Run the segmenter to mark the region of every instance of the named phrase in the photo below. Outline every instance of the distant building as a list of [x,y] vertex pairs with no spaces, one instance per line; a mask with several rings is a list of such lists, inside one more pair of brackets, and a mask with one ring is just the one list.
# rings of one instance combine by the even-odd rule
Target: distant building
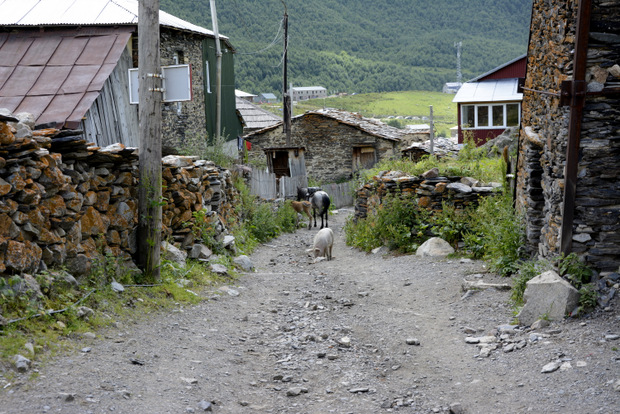
[[458,82],[449,82],[444,84],[442,92],[445,93],[451,93],[455,94],[458,92],[462,85],[462,83]]
[[256,100],[259,103],[277,103],[278,99],[275,94],[271,93],[263,93],[259,94]]
[[257,95],[248,93],[237,89],[235,89],[235,96],[236,98],[240,98],[250,102],[255,102],[257,97],[259,97]]
[[453,100],[458,106],[457,111],[458,129],[458,142],[463,143],[465,134],[471,134],[477,145],[481,145],[503,133],[507,128],[519,126],[521,115],[521,102],[524,95],[518,91],[519,81],[525,77],[526,65],[526,54],[515,59],[463,84]]
[[298,101],[311,99],[324,98],[327,96],[327,91],[324,87],[318,86],[312,86],[308,87],[292,87],[292,101]]

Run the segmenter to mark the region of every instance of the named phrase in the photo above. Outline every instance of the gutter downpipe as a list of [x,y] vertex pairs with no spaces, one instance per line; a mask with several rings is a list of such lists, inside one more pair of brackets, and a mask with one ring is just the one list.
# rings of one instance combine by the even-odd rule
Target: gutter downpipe
[[572,248],[572,239],[576,193],[581,127],[587,87],[585,80],[591,12],[591,0],[579,0],[573,64],[573,78],[570,89],[570,111],[568,137],[566,156],[565,176],[562,218],[560,237],[560,249],[565,255],[569,254]]

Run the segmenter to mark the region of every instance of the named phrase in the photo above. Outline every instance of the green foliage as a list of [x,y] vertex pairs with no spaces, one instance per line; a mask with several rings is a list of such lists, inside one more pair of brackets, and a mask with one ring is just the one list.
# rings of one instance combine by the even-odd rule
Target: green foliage
[[599,295],[595,284],[588,283],[590,284],[583,284],[579,290],[580,296],[578,313],[587,312],[592,310],[596,308]]
[[432,226],[431,230],[433,234],[441,238],[451,244],[456,250],[458,247],[458,242],[463,240],[466,234],[470,234],[470,217],[472,214],[470,210],[465,211],[456,209],[451,205],[444,203],[441,211],[431,217]]
[[471,216],[472,220],[471,232],[481,238],[484,253],[483,258],[490,260],[492,270],[504,276],[515,273],[518,269],[518,264],[521,257],[521,248],[524,244],[525,238],[525,232],[522,219],[514,212],[512,198],[508,192],[504,192],[493,197],[486,197],[481,200],[475,214]]
[[575,253],[571,253],[565,256],[562,254],[554,260],[557,267],[559,275],[564,277],[566,279],[577,289],[579,289],[590,281],[593,273],[591,269],[586,266]]
[[344,227],[345,233],[345,240],[347,245],[355,247],[363,251],[369,252],[375,248],[381,246],[381,242],[374,236],[374,223],[371,218],[361,219],[363,220],[354,221],[352,217],[349,217],[346,222]]
[[368,251],[380,246],[385,245],[391,250],[408,253],[416,250],[420,243],[426,239],[429,233],[428,214],[425,209],[419,209],[415,198],[403,196],[387,195],[382,201],[376,212],[370,214],[366,219],[355,222],[349,220],[345,226],[347,244]]
[[[343,91],[359,93],[404,90],[440,90],[444,82],[456,80],[456,56],[455,41],[463,41],[462,68],[464,79],[473,78],[526,52],[532,3],[525,0],[505,0],[468,2],[409,0],[374,1],[368,0],[308,0],[301,2],[286,2],[289,16],[289,80],[298,86],[322,85],[330,91]],[[283,47],[281,25],[284,6],[280,0],[236,0],[218,3],[219,30],[228,37],[236,50],[235,61],[236,87],[253,93],[281,91],[281,59]],[[161,9],[206,28],[212,28],[209,3],[186,0],[161,0]],[[278,33],[274,46],[269,47]]]

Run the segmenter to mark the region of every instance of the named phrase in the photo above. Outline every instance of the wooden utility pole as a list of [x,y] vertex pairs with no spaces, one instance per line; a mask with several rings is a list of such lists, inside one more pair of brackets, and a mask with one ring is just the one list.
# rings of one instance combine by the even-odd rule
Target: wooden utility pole
[[282,1],[285,8],[284,19],[283,17],[284,35],[283,69],[283,102],[282,106],[283,110],[283,129],[286,136],[286,146],[291,147],[291,103],[290,90],[288,90],[287,71],[287,59],[288,37],[288,16],[286,4]]
[[159,0],[139,0],[138,31],[139,95],[139,135],[140,139],[139,156],[139,207],[137,247],[138,247],[138,263],[143,270],[147,279],[154,281],[160,281],[160,264],[162,209],[161,203],[162,195],[161,134],[162,114],[161,103],[162,99],[160,57],[159,8]]
[[221,132],[221,89],[222,67],[222,56],[219,33],[215,0],[210,0],[211,14],[216,47],[216,115],[215,138],[215,143],[219,143],[219,140]]
[[430,141],[430,154],[434,154],[434,126],[433,111],[433,107],[434,106],[430,105],[430,137],[429,135]]

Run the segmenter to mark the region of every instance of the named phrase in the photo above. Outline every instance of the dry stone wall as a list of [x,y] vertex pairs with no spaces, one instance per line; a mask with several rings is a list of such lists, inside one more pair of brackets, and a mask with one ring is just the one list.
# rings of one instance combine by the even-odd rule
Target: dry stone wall
[[356,193],[355,214],[356,219],[366,218],[369,212],[376,210],[385,196],[389,194],[399,194],[417,198],[418,207],[428,209],[431,213],[442,211],[445,202],[457,209],[464,209],[470,206],[477,206],[480,198],[494,194],[502,185],[498,183],[491,183],[485,184],[469,177],[441,177],[433,169],[421,176],[411,176],[395,171],[385,171],[357,189]]
[[[592,267],[602,270],[617,270],[620,265],[620,170],[620,98],[619,94],[593,95],[605,89],[616,88],[620,85],[620,35],[617,29],[620,25],[620,1],[593,0],[587,66],[588,93],[582,123],[576,200],[573,229],[572,250],[582,256]],[[526,216],[528,249],[542,257],[552,257],[559,254],[565,167],[569,119],[569,108],[560,106],[559,97],[525,89],[522,110],[522,127],[520,140],[517,191],[518,207]],[[573,79],[573,54],[576,32],[577,0],[565,1],[534,0],[533,5],[527,72],[525,88],[547,92],[560,92],[561,81]]]
[[[20,122],[5,112],[0,112],[0,274],[32,272],[51,266],[65,265],[75,275],[88,273],[94,260],[101,255],[111,255],[132,264],[132,255],[136,253],[136,231],[138,219],[138,155],[136,149],[126,148],[119,144],[101,149],[91,146],[75,131],[41,130],[31,131],[35,119],[26,114],[19,114]],[[162,238],[189,250],[195,241],[191,228],[194,212],[202,210],[212,219],[215,230],[223,237],[236,194],[229,171],[219,168],[210,162],[189,157],[170,156],[163,159],[163,215]]]

